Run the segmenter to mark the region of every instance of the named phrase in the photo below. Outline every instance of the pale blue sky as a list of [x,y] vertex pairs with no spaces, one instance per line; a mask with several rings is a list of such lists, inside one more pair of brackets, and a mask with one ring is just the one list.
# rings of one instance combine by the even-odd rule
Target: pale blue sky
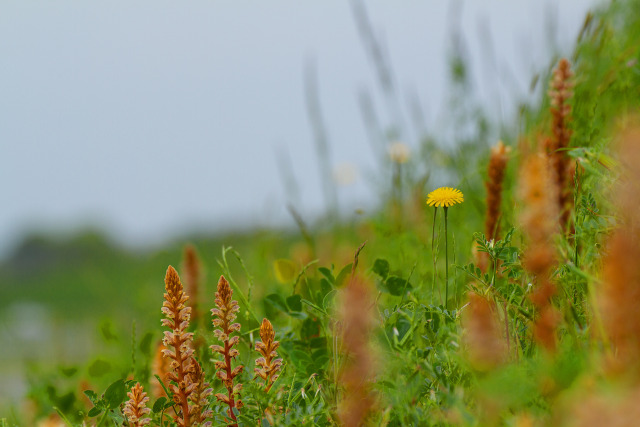
[[[374,160],[358,107],[358,91],[372,90],[383,122],[391,121],[353,18],[351,0],[296,1],[290,0],[253,1],[243,0],[100,2],[2,0],[0,19],[0,148],[4,163],[0,171],[0,185],[5,199],[0,212],[0,255],[26,231],[35,226],[68,230],[87,223],[98,223],[126,243],[151,244],[203,224],[209,229],[235,223],[268,225],[288,221],[287,198],[278,169],[276,151],[288,152],[301,193],[299,210],[308,217],[320,212],[323,202],[312,135],[305,105],[303,71],[309,59],[316,64],[321,102],[335,164],[352,163],[360,170],[359,179],[340,196],[349,209],[368,205],[373,193],[364,179]],[[507,115],[516,100],[526,99],[529,78],[548,64],[552,44],[568,54],[592,0],[527,1],[463,1],[460,20],[469,49],[474,82],[480,98],[498,116],[501,107]],[[385,42],[394,70],[401,108],[405,109],[414,94],[423,105],[428,130],[438,134],[447,81],[446,55],[450,32],[449,1],[383,0],[365,2],[376,34]],[[479,35],[484,24],[490,31],[498,70],[482,58],[487,56]],[[546,34],[550,14],[559,21],[557,34]],[[415,148],[416,134],[409,126],[404,139]]]

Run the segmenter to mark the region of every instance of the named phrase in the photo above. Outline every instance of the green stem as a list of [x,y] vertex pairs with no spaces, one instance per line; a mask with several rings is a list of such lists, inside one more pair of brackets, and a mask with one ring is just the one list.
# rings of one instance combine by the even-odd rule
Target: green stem
[[448,207],[444,206],[444,213],[445,235],[445,298],[444,305],[445,309],[447,308],[448,298],[448,242],[447,219]]
[[432,230],[432,242],[431,249],[433,264],[433,269],[432,292],[432,296],[431,294],[432,300],[433,300],[435,292],[436,272],[436,257],[434,249],[435,245],[435,229],[437,209],[437,205],[434,209],[434,214]]

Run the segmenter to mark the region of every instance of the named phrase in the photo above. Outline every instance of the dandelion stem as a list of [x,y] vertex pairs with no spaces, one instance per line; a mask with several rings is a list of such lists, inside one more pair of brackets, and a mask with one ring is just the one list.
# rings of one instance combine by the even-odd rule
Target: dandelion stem
[[444,208],[444,213],[445,235],[445,296],[444,307],[447,308],[448,298],[448,242],[447,219],[448,208],[446,205]]
[[432,242],[431,249],[433,264],[433,269],[432,292],[432,298],[433,298],[435,291],[435,283],[437,274],[436,273],[436,257],[434,248],[435,246],[435,229],[437,209],[437,205],[434,209],[434,214],[432,230]]

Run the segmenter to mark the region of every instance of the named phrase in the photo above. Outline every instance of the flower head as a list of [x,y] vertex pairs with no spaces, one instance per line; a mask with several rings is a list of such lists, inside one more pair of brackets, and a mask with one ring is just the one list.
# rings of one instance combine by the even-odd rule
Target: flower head
[[429,193],[426,203],[430,206],[441,207],[449,207],[464,201],[464,196],[460,190],[448,187],[441,187]]
[[391,144],[388,149],[388,153],[390,158],[394,163],[401,164],[408,162],[410,155],[410,150],[409,146],[399,141],[396,141]]

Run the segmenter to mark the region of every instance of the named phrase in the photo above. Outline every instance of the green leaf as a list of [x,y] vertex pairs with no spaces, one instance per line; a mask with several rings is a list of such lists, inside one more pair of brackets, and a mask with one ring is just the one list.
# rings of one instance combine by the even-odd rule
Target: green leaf
[[110,411],[109,414],[109,416],[114,423],[114,425],[119,426],[124,425],[124,419],[122,415],[119,414],[121,413],[114,411]]
[[320,282],[321,288],[321,290],[318,296],[318,302],[319,302],[324,299],[325,296],[334,289],[334,288],[328,280],[323,278]]
[[291,312],[292,311],[296,312],[300,312],[302,311],[302,307],[301,296],[296,294],[288,297],[287,296],[286,303],[287,305]]
[[289,310],[286,303],[284,299],[280,294],[274,293],[275,294],[266,295],[265,300],[269,303],[275,308],[283,312],[287,313]]
[[352,267],[352,263],[346,265],[340,272],[336,278],[335,283],[335,287],[340,287],[344,286],[347,282],[351,274]]
[[286,300],[286,303],[288,310],[287,314],[294,318],[299,319],[305,319],[308,317],[306,313],[302,311],[303,309],[301,296],[297,294],[289,296]]
[[412,286],[406,280],[401,278],[397,276],[389,276],[385,282],[386,288],[390,294],[396,296],[400,296],[407,290],[412,289]]
[[380,276],[383,280],[387,278],[388,275],[390,270],[390,266],[388,261],[384,259],[376,259],[373,266],[373,272]]
[[323,307],[325,311],[329,311],[333,303],[334,298],[338,291],[334,290],[326,294],[323,300]]
[[307,367],[313,364],[313,361],[309,353],[305,351],[297,349],[295,349],[288,354],[294,366],[299,370],[303,371],[303,372],[307,370]]
[[66,377],[70,377],[74,375],[78,372],[78,368],[76,367],[60,367],[60,372]]
[[147,332],[143,337],[140,342],[139,346],[140,350],[145,356],[150,357],[151,353],[151,346],[153,338],[153,334],[151,332]]
[[308,317],[307,313],[301,311],[299,312],[295,311],[291,311],[287,313],[290,316],[297,319],[303,320],[307,318],[309,318]]
[[292,282],[296,276],[296,265],[291,261],[287,259],[279,259],[274,262],[274,270],[276,278],[280,283],[285,284]]
[[96,392],[92,390],[85,390],[83,393],[88,397],[91,402],[95,405],[98,400],[98,397]]
[[330,284],[334,284],[335,282],[335,278],[332,273],[328,268],[324,267],[319,267],[318,270],[329,282]]
[[167,396],[171,397],[170,398],[170,402],[171,402],[171,398],[173,395],[167,388],[164,383],[159,376],[160,375],[155,374],[154,376],[158,382],[162,387]]
[[88,367],[88,372],[91,377],[100,377],[107,373],[111,370],[111,364],[103,359],[97,359]]
[[152,410],[154,413],[158,413],[162,412],[165,408],[165,403],[166,405],[167,400],[166,396],[163,396],[159,398],[154,402]]
[[113,329],[113,325],[110,320],[106,319],[101,322],[100,327],[100,331],[103,337],[107,342],[112,341],[116,341],[119,339],[118,338]]
[[104,397],[107,403],[109,409],[113,409],[118,408],[120,404],[124,402],[126,398],[126,389],[125,385],[124,380],[121,379],[116,381],[109,386],[105,392]]
[[[322,325],[317,319],[307,318],[302,322],[302,326],[300,331],[300,335],[303,340],[312,339],[319,336],[321,332]],[[323,342],[324,344],[324,338],[322,338]]]
[[88,415],[90,417],[94,417],[102,413],[102,409],[98,407],[94,407],[89,410]]

